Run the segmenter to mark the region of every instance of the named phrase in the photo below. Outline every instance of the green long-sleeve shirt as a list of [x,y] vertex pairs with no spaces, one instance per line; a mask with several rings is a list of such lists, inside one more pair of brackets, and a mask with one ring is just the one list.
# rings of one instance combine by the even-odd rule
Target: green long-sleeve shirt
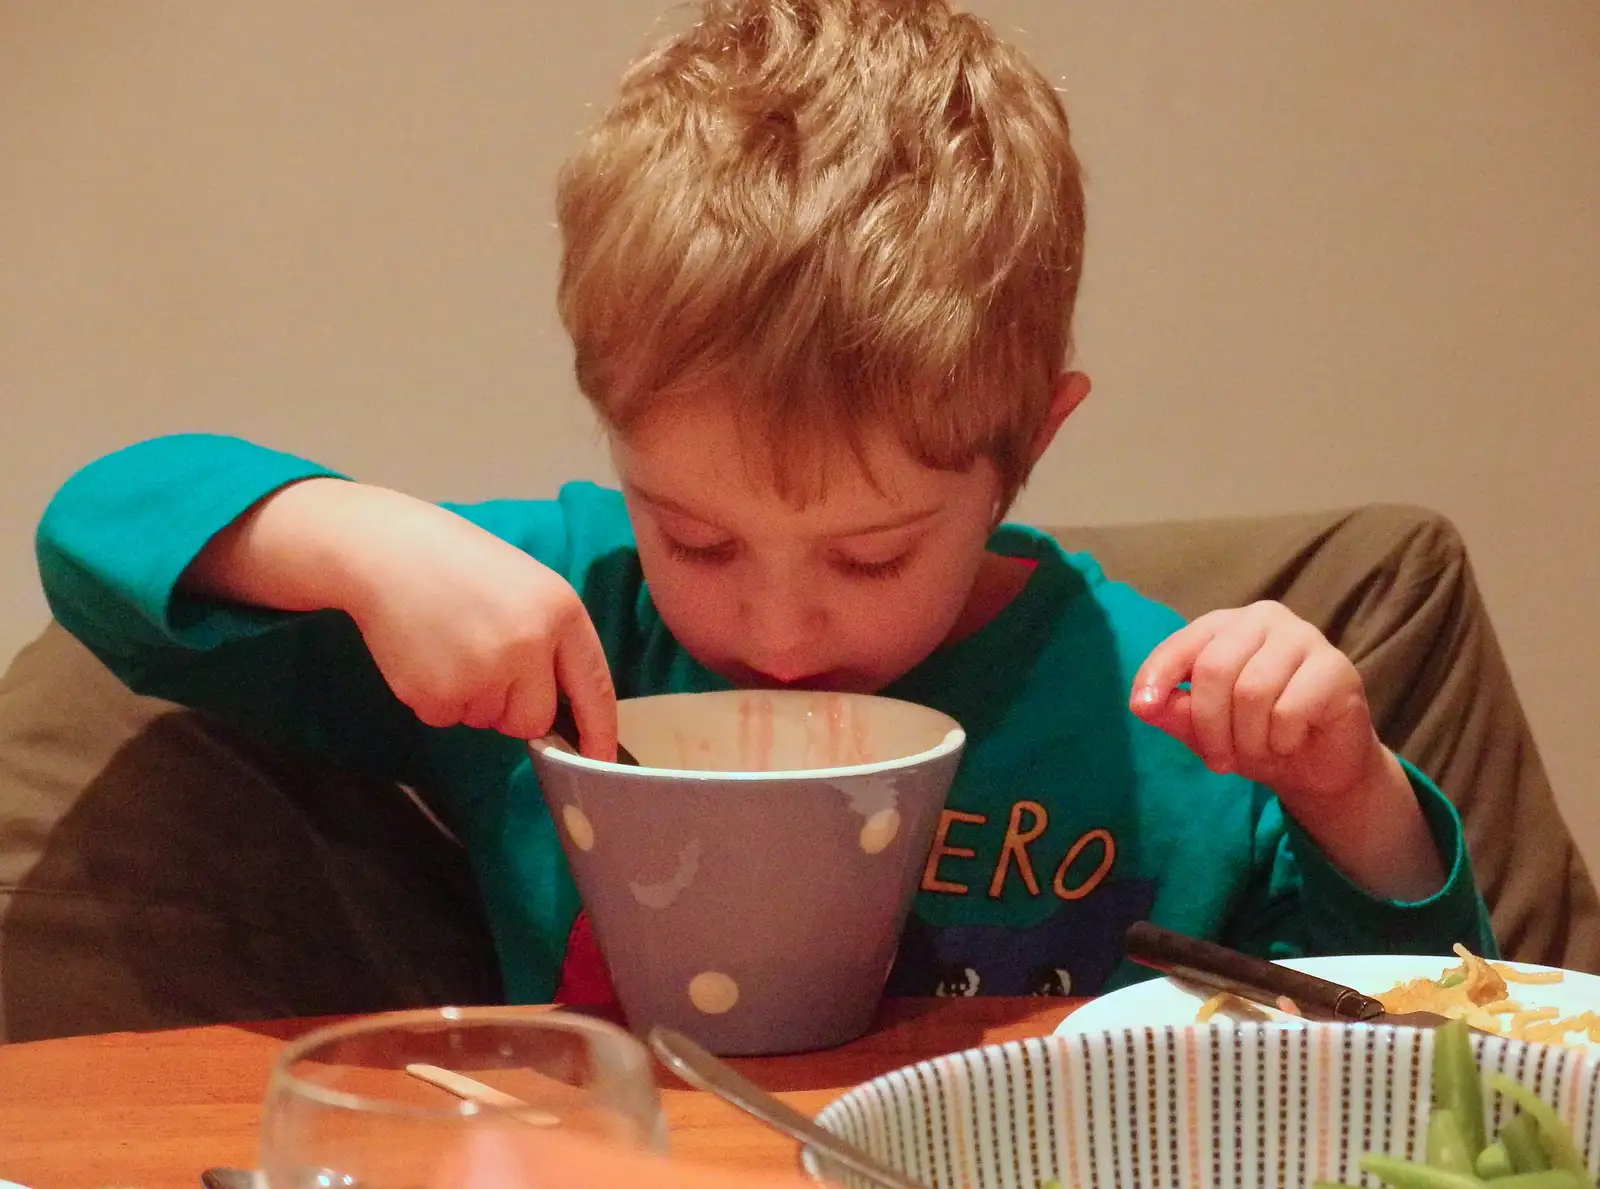
[[[1182,622],[1175,613],[1106,578],[1089,556],[1066,554],[1044,533],[1003,524],[989,548],[1036,564],[1023,592],[983,629],[935,653],[882,692],[947,712],[964,725],[969,739],[889,986],[894,993],[1095,993],[1145,976],[1119,956],[1124,928],[1140,917],[1269,956],[1347,952],[1446,952],[1458,940],[1480,954],[1496,952],[1454,809],[1423,775],[1407,769],[1450,875],[1441,891],[1418,904],[1371,897],[1340,874],[1262,786],[1209,772],[1186,748],[1128,713],[1126,697],[1141,660]],[[510,1000],[543,1002],[555,994],[580,903],[521,743],[485,730],[425,727],[386,687],[351,620],[341,612],[285,613],[231,605],[179,592],[177,580],[212,536],[271,491],[326,468],[232,438],[193,435],[157,439],[108,456],[77,473],[54,498],[38,530],[39,569],[55,616],[133,688],[211,711],[262,734],[425,791],[467,848],[483,894]],[[621,697],[728,688],[680,648],[653,607],[621,496],[591,484],[568,484],[554,501],[494,501],[451,509],[559,572],[576,588],[596,626]]]

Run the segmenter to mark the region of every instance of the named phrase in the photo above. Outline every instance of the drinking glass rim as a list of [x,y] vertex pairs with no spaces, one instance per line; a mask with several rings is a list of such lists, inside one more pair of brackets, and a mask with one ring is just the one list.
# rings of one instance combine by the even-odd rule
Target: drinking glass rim
[[653,1088],[649,1052],[640,1041],[625,1030],[606,1021],[553,1009],[506,1006],[425,1008],[366,1014],[355,1019],[320,1026],[287,1043],[274,1061],[268,1080],[268,1094],[280,1089],[324,1106],[375,1113],[421,1118],[470,1117],[511,1117],[527,1110],[529,1106],[502,1106],[461,1099],[436,1107],[419,1106],[321,1086],[289,1072],[291,1066],[322,1045],[366,1034],[425,1023],[547,1025],[558,1031],[587,1035],[618,1046],[636,1060]]

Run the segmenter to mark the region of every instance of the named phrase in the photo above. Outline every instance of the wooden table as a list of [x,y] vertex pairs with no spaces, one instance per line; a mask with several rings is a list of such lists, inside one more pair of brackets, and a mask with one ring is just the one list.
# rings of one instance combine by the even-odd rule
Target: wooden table
[[[10,1179],[35,1189],[197,1189],[199,1169],[213,1165],[254,1166],[260,1103],[270,1067],[281,1044],[326,1021],[286,1021],[144,1033],[126,1033],[0,1046],[0,1180]],[[875,1029],[864,1038],[840,1049],[795,1057],[751,1059],[736,1063],[748,1076],[811,1115],[849,1087],[900,1065],[976,1045],[1049,1033],[1077,1004],[1064,1000],[979,998],[887,1002]],[[703,1163],[751,1169],[794,1169],[796,1146],[708,1095],[689,1089],[660,1072],[674,1154]]]

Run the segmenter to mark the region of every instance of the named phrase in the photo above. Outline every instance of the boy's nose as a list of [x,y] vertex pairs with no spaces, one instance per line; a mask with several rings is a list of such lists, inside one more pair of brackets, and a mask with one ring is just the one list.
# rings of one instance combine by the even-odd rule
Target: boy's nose
[[823,616],[807,602],[793,592],[769,591],[750,600],[746,607],[745,618],[748,632],[747,647],[751,665],[778,681],[793,681],[811,675],[816,659],[811,654],[819,637]]

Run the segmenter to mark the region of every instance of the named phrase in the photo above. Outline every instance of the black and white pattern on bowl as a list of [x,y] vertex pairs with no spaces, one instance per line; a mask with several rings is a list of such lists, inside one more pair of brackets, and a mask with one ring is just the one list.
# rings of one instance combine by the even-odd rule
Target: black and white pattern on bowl
[[[1066,1189],[1297,1189],[1321,1178],[1375,1186],[1356,1166],[1362,1153],[1374,1151],[1414,1160],[1422,1155],[1431,1103],[1433,1032],[1406,1028],[1321,1026],[1293,1030],[1254,1024],[1232,1028],[1150,1028],[1065,1037],[1047,1037],[970,1050],[895,1071],[852,1090],[820,1113],[818,1123],[937,1189],[1034,1189],[1055,1178]],[[1596,1148],[1597,1082],[1600,1066],[1580,1051],[1475,1035],[1473,1044],[1483,1072],[1502,1071],[1551,1103],[1571,1129],[1592,1173],[1600,1171]],[[867,1184],[805,1152],[801,1158],[808,1172],[851,1186]],[[1487,1095],[1491,1134],[1510,1113],[1495,1095]]]

